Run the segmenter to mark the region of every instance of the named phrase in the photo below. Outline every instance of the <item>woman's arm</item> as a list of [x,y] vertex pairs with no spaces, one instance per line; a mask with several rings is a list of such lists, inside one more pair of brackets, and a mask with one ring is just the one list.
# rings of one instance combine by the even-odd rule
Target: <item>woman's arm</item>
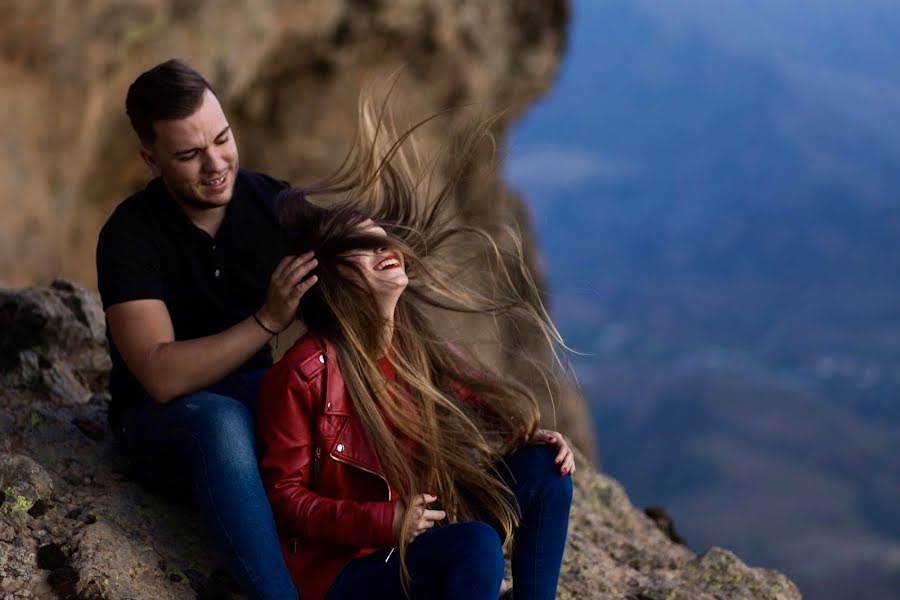
[[278,364],[263,379],[257,407],[257,436],[263,451],[260,463],[260,472],[277,524],[290,533],[304,539],[361,547],[379,547],[393,545],[394,502],[359,502],[352,498],[336,499],[321,496],[311,489],[313,458],[313,437],[320,398],[313,398],[309,386],[292,367]]

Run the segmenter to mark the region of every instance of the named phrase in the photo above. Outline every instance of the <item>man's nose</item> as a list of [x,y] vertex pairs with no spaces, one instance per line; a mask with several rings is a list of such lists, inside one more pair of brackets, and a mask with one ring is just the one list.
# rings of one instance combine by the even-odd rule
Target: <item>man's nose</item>
[[211,173],[218,173],[225,169],[228,163],[224,156],[220,152],[218,149],[214,148],[204,153],[204,160],[202,166],[204,172]]

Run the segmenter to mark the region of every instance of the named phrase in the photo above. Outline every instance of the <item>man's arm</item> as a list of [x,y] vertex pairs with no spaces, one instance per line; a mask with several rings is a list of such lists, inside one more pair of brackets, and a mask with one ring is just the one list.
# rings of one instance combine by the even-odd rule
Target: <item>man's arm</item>
[[158,402],[167,403],[180,396],[206,387],[218,381],[236,369],[256,353],[273,336],[266,330],[281,331],[293,321],[301,296],[317,281],[315,276],[304,279],[317,264],[311,253],[296,257],[287,257],[281,261],[271,277],[264,306],[256,313],[264,328],[251,316],[218,334],[190,340],[175,341],[173,325],[167,308],[161,300],[151,299],[128,301],[109,306],[106,311],[111,336],[125,363],[151,397]]

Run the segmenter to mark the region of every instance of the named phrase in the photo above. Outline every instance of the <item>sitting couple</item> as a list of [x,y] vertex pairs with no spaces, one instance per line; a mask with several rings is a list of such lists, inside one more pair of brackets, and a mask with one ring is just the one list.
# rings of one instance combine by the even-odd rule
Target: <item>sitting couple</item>
[[[463,313],[513,317],[554,341],[556,331],[534,299],[537,291],[516,292],[513,281],[529,281],[520,256],[506,256],[484,231],[455,225],[448,208],[454,180],[425,202],[400,150],[409,133],[379,154],[375,141],[390,134],[378,116],[364,110],[356,150],[337,177],[317,192],[343,197],[326,209],[307,202],[307,195],[269,177],[239,169],[234,135],[208,82],[186,64],[173,59],[142,74],[129,89],[126,109],[141,142],[140,153],[157,178],[119,205],[101,232],[97,250],[98,284],[106,313],[112,360],[110,423],[140,479],[167,491],[194,491],[207,525],[245,593],[251,598],[439,598],[496,599],[502,590],[505,548],[510,551],[515,598],[555,599],[572,493],[573,454],[559,433],[540,429],[535,392],[512,378],[499,376],[441,333],[434,315]],[[296,318],[309,329],[273,368],[267,343]],[[497,275],[491,289],[478,290],[461,259],[475,244],[490,251],[477,262]]]

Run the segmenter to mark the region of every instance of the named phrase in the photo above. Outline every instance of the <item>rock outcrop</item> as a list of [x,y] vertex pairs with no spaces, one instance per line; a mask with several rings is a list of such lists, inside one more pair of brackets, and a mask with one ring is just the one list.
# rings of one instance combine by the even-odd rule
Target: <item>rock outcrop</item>
[[[123,110],[127,87],[140,71],[175,55],[186,59],[211,79],[236,134],[243,164],[304,186],[315,182],[338,166],[354,134],[357,98],[363,84],[386,80],[401,69],[393,95],[404,115],[419,117],[449,108],[471,107],[451,114],[437,127],[422,130],[420,148],[426,153],[441,147],[450,131],[474,118],[500,115],[491,131],[501,143],[509,125],[551,85],[561,59],[568,16],[567,0],[468,0],[450,3],[443,0],[225,0],[86,0],[75,3],[33,0],[5,4],[0,28],[0,126],[5,134],[0,149],[0,280],[13,285],[44,283],[60,275],[92,287],[95,280],[93,256],[98,230],[116,203],[144,185],[148,176]],[[495,147],[488,143],[470,158],[470,171],[479,185],[472,185],[458,197],[460,218],[492,230],[512,226],[524,233],[530,270],[540,278],[539,264],[523,204],[504,185],[496,172],[480,173],[494,158]],[[573,389],[561,389],[544,398],[544,413],[559,415],[556,427],[568,433],[593,457],[594,442],[585,404]],[[512,369],[540,352],[538,340],[522,339],[514,323],[504,323],[499,334],[507,349],[487,358]],[[470,319],[461,325],[464,335],[491,329]],[[437,161],[438,176],[446,162]],[[530,369],[518,366],[526,378]]]
[[[94,294],[59,280],[49,287],[20,290],[0,288],[0,331],[4,332],[4,363],[0,371],[0,533],[0,599],[118,600],[125,598],[156,600],[207,599],[239,597],[232,578],[220,568],[215,549],[209,545],[192,506],[174,505],[145,490],[135,481],[105,427],[105,384],[108,368],[98,303]],[[673,541],[651,519],[633,507],[619,484],[592,469],[582,457],[575,479],[575,496],[559,595],[562,599],[653,600],[797,600],[801,595],[791,582],[775,571],[749,568],[727,550],[713,548],[699,556]]]

